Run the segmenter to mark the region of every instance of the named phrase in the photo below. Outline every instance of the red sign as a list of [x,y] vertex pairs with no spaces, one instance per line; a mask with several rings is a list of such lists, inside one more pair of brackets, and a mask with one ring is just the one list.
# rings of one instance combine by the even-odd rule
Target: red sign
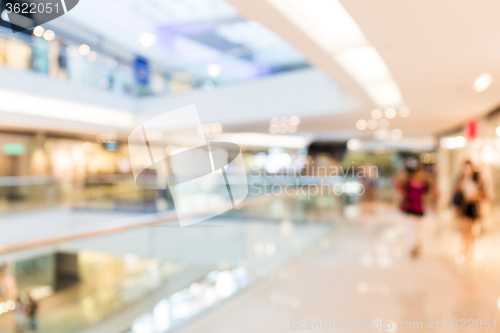
[[479,133],[479,125],[477,120],[472,120],[467,123],[465,131],[466,137],[469,140],[473,140],[477,138]]

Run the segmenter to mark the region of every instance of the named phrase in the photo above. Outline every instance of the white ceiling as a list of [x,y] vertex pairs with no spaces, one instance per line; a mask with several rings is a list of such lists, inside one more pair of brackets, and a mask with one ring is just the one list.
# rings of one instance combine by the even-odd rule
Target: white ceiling
[[[87,0],[82,2],[73,10],[50,25],[56,32],[63,31],[76,35],[80,30],[80,35],[97,36],[95,42],[82,40],[92,46],[97,45],[104,50],[109,41],[130,53],[132,58],[137,54],[141,55],[149,59],[152,65],[164,69],[188,72],[204,80],[239,82],[266,76],[294,66],[306,66],[301,54],[291,47],[280,37],[257,22],[243,19],[237,9],[224,0]],[[157,40],[150,48],[140,45],[139,38],[144,33],[153,34]],[[210,64],[218,64],[223,69],[217,78],[212,78],[206,70]]]
[[[375,46],[387,64],[402,91],[405,101],[414,112],[414,116],[408,119],[415,128],[442,130],[456,125],[492,110],[500,101],[500,41],[499,37],[500,23],[498,16],[500,9],[500,2],[492,0],[484,0],[480,2],[459,0],[451,2],[444,0],[392,1],[357,0],[341,2],[358,23],[371,43]],[[484,72],[493,75],[493,83],[485,92],[477,92],[473,90],[474,80]]]
[[[471,0],[421,0],[339,0],[358,25],[370,45],[374,47],[383,60],[402,93],[405,104],[413,111],[410,117],[390,119],[390,129],[402,129],[404,136],[426,135],[451,129],[488,112],[500,104],[500,36],[500,21],[497,17],[500,10],[500,2],[496,0],[481,0],[480,4]],[[171,100],[162,106],[162,110],[175,108],[172,103],[199,103],[202,115],[205,107],[208,122],[227,120],[227,129],[237,132],[251,131],[268,132],[270,117],[297,114],[303,119],[299,127],[300,134],[316,133],[317,138],[344,139],[355,136],[370,137],[373,131],[357,131],[355,125],[358,119],[368,119],[375,105],[362,86],[339,65],[331,54],[266,0],[227,0],[247,18],[259,21],[301,52],[311,64],[320,68],[339,84],[347,94],[330,87],[334,82],[318,80],[317,76],[305,77],[296,81],[280,75],[275,76],[276,81],[287,80],[269,88],[270,81],[257,81],[236,87],[247,91],[245,96],[250,95],[243,108],[232,89],[211,92],[210,96],[205,92]],[[142,13],[138,19],[131,14],[140,0],[86,0],[86,5],[77,6],[74,11],[62,18],[72,22],[84,22],[98,31],[109,34],[108,38],[144,51],[130,31],[147,31],[149,13]],[[221,33],[244,42],[251,48],[261,48],[260,43],[276,43],[275,34],[267,35],[269,39],[255,38],[257,31],[263,29],[248,21],[236,21],[246,23],[245,28],[239,30],[234,25],[224,25]],[[230,6],[209,14],[199,10],[203,0],[168,0],[165,4],[181,4],[194,10],[184,20],[200,20],[202,16],[235,15]],[[120,24],[114,26],[108,16],[95,9],[104,4],[110,10],[119,4],[133,16],[116,18]],[[483,73],[489,73],[493,78],[493,84],[484,92],[473,91],[474,80]],[[171,64],[184,61],[173,57],[153,46],[146,50],[151,57]],[[355,95],[355,103],[333,103],[335,95],[331,92],[346,96]],[[258,82],[266,98],[258,99],[251,95]],[[149,9],[162,1],[148,0]],[[179,20],[183,20],[181,7],[175,16]],[[222,105],[210,104],[203,99],[209,98]],[[224,116],[224,107],[232,112]],[[212,3],[224,3],[220,0],[213,0]],[[162,17],[155,17],[155,21],[161,21]],[[135,23],[128,27],[127,22]],[[144,30],[137,30],[144,25]]]
[[[500,40],[499,36],[500,24],[498,17],[500,2],[495,0],[483,0],[479,3],[471,0],[421,0],[417,1],[403,0],[341,0],[342,4],[361,29],[369,42],[378,52],[386,64],[403,94],[404,101],[412,111],[411,117],[391,119],[391,128],[401,128],[403,133],[420,134],[438,133],[463,124],[468,120],[485,114],[500,104]],[[321,68],[343,87],[365,102],[366,110],[358,115],[351,114],[341,118],[337,115],[335,122],[325,121],[328,116],[305,119],[304,126],[326,130],[355,130],[356,119],[367,118],[374,105],[360,86],[320,46],[265,0],[228,0],[247,17],[257,20],[280,35],[304,54],[311,63]],[[473,91],[474,80],[484,72],[493,76],[493,84],[484,92]],[[359,134],[366,135],[366,131]]]

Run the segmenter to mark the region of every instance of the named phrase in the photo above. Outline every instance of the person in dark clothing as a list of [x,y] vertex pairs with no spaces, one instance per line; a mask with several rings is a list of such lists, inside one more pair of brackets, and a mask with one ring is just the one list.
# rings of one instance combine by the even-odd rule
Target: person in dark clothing
[[36,302],[28,295],[29,302],[26,308],[27,309],[28,323],[27,327],[29,332],[37,332],[39,331],[37,315],[38,306]]
[[481,215],[480,210],[480,204],[486,197],[486,195],[483,182],[480,176],[479,172],[475,171],[471,161],[466,161],[455,192],[456,200],[454,197],[454,203],[457,207],[462,221],[462,240],[463,254],[467,257],[473,249],[476,237],[479,233],[480,227],[479,223]]

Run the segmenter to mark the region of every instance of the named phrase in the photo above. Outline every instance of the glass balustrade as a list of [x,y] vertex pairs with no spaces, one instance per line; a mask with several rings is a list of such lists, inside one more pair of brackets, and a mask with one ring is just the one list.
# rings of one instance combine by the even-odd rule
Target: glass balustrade
[[[151,71],[147,84],[139,83],[136,77],[133,61],[121,59],[115,56],[91,50],[86,44],[78,44],[66,39],[55,39],[48,41],[41,36],[22,34],[13,34],[8,28],[0,27],[0,65],[15,70],[30,71],[49,78],[74,84],[80,87],[85,87],[122,95],[138,97],[160,95],[171,93],[188,93],[197,88],[209,91],[213,90],[215,86],[231,84],[245,81],[244,79],[234,77],[214,78],[208,73],[205,65],[194,64],[181,69],[172,68],[160,69],[150,63]],[[267,75],[308,67],[304,62],[294,65],[276,69]]]
[[[267,200],[227,213],[198,225],[182,228],[175,222],[143,227],[69,240],[62,240],[53,244],[0,254],[0,309],[7,307],[0,315],[0,329],[5,333],[15,332],[15,295],[20,295],[23,302],[28,295],[38,303],[38,320],[41,332],[75,332],[98,325],[124,324],[123,330],[129,332],[154,333],[165,332],[185,324],[234,295],[257,283],[319,243],[325,245],[335,227],[331,212],[343,209],[344,204],[340,197],[326,197],[328,204],[321,200],[308,200],[304,197],[298,196],[285,200]],[[329,219],[321,221],[317,216],[326,212]]]

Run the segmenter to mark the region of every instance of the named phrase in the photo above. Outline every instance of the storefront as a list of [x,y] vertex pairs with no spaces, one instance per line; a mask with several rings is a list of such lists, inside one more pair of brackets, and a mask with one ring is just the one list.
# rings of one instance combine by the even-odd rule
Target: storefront
[[471,161],[474,165],[475,170],[479,172],[482,180],[484,184],[488,199],[482,206],[484,220],[494,221],[494,216],[499,213],[498,206],[500,198],[500,112],[494,112],[479,121],[474,120],[469,122],[463,127],[440,137],[439,154],[439,188],[441,196],[440,201],[441,208],[450,208],[453,195],[465,161]]

